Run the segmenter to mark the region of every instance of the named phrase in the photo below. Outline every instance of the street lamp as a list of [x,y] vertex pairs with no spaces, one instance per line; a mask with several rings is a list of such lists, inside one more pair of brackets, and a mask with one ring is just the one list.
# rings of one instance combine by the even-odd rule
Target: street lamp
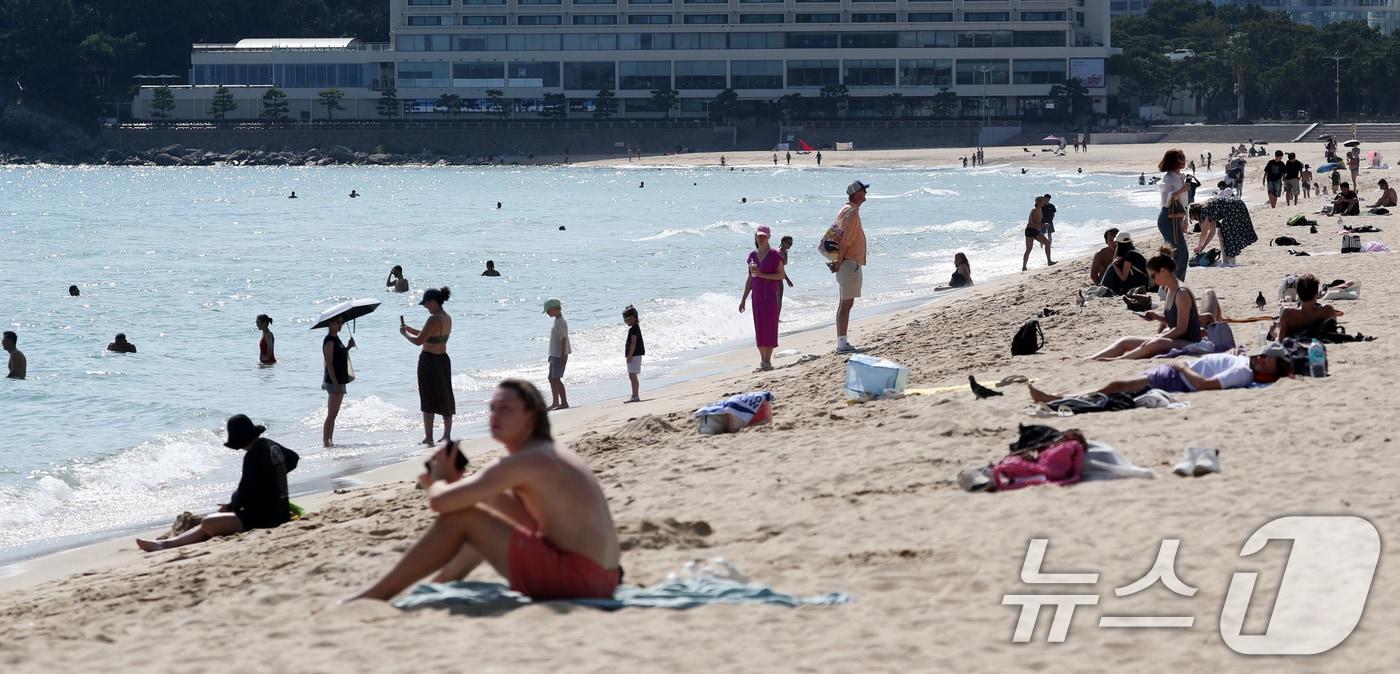
[[1321,60],[1333,60],[1335,67],[1335,105],[1336,103],[1335,113],[1336,119],[1340,122],[1340,61],[1351,58],[1336,55],[1332,56],[1321,57]]

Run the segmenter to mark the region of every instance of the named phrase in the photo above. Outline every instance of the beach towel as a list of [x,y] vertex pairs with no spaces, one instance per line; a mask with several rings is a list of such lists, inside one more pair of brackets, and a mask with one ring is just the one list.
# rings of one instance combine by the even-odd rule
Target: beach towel
[[1081,481],[1093,481],[1128,478],[1137,478],[1154,479],[1158,477],[1154,471],[1136,465],[1122,456],[1114,447],[1094,441],[1089,441],[1086,451],[1084,463],[1081,473]]
[[700,430],[701,434],[732,433],[737,432],[748,426],[761,424],[771,420],[771,402],[775,396],[766,390],[735,395],[713,404],[698,409],[693,416],[700,420]]
[[[575,604],[611,611],[626,608],[659,608],[680,610],[715,604],[740,605],[766,605],[793,608],[803,606],[834,606],[850,603],[850,595],[838,592],[812,596],[800,596],[777,592],[766,585],[746,583],[731,579],[703,575],[694,578],[672,579],[647,587],[619,586],[612,599],[581,599],[568,601]],[[534,603],[530,598],[496,582],[470,581],[457,581],[449,583],[426,583],[418,585],[407,595],[391,602],[396,608],[407,610],[427,608],[460,608],[486,610],[509,610]]]

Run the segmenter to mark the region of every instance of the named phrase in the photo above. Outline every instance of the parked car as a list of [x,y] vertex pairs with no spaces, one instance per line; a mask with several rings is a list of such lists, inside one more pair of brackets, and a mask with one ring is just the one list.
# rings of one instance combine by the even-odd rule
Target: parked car
[[1179,62],[1190,58],[1194,58],[1196,54],[1193,49],[1179,48],[1165,55],[1171,62]]

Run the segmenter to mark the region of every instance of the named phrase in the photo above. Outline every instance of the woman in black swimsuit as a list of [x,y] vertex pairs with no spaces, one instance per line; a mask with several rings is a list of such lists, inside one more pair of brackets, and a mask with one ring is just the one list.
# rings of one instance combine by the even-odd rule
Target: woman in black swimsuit
[[452,330],[452,318],[443,311],[442,304],[450,299],[450,288],[444,287],[425,291],[420,304],[429,310],[430,315],[420,330],[401,323],[400,333],[412,343],[422,347],[417,369],[418,386],[420,395],[420,408],[423,414],[425,434],[422,444],[433,446],[433,433],[434,415],[443,416],[444,432],[441,442],[447,441],[450,437],[452,418],[455,413],[455,397],[452,387],[450,359],[446,352],[446,345]]
[[1152,282],[1166,289],[1167,293],[1162,316],[1148,310],[1142,316],[1144,320],[1157,322],[1161,327],[1160,332],[1151,337],[1123,337],[1102,351],[1092,356],[1093,360],[1147,359],[1176,348],[1184,348],[1202,339],[1201,321],[1192,291],[1179,281],[1174,274],[1175,266],[1172,250],[1164,246],[1158,254],[1147,261],[1148,274]]
[[343,319],[336,317],[327,322],[328,333],[323,342],[323,380],[322,389],[328,392],[328,403],[327,414],[323,427],[323,445],[331,448],[336,419],[347,390],[347,385],[351,380],[351,365],[347,347],[340,339],[338,334],[344,323]]

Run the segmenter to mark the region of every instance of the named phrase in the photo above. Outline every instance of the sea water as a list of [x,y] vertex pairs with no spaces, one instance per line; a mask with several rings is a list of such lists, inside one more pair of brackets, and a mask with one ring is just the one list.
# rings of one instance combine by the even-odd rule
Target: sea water
[[[544,383],[550,320],[540,306],[550,297],[561,298],[574,349],[566,377],[573,405],[627,396],[622,307],[636,305],[648,346],[642,393],[696,370],[696,356],[752,342],[752,318],[737,311],[756,226],[794,237],[782,323],[785,332],[831,322],[837,288],[816,248],[854,179],[872,184],[862,212],[871,252],[857,315],[893,303],[927,300],[951,275],[953,253],[967,253],[975,281],[1019,271],[1025,222],[1035,194],[1053,193],[1057,208],[1055,253],[1062,258],[1099,246],[1106,226],[1149,229],[1158,195],[1129,176],[1011,168],[846,169],[755,165],[731,170],[712,168],[420,168],[87,168],[15,167],[0,169],[0,328],[16,331],[29,364],[27,381],[0,380],[0,561],[158,523],[226,500],[236,483],[242,454],[223,447],[225,418],[244,412],[303,457],[291,479],[294,491],[412,455],[423,431],[414,375],[419,350],[398,335],[399,316],[418,326],[428,315],[416,302],[425,287],[450,286],[454,330],[449,344],[458,409],[455,434],[479,432],[493,384],[510,375]],[[308,330],[322,310],[345,299],[381,299],[378,311],[354,323],[356,374],[338,421],[335,448],[322,450],[321,331]],[[255,316],[272,315],[278,365],[260,369]],[[413,290],[405,295],[385,291],[385,278],[393,265],[402,265]],[[103,350],[119,331],[140,351],[126,356]],[[480,277],[487,259],[495,260],[500,278]],[[1045,264],[1038,246],[1030,266]]]

